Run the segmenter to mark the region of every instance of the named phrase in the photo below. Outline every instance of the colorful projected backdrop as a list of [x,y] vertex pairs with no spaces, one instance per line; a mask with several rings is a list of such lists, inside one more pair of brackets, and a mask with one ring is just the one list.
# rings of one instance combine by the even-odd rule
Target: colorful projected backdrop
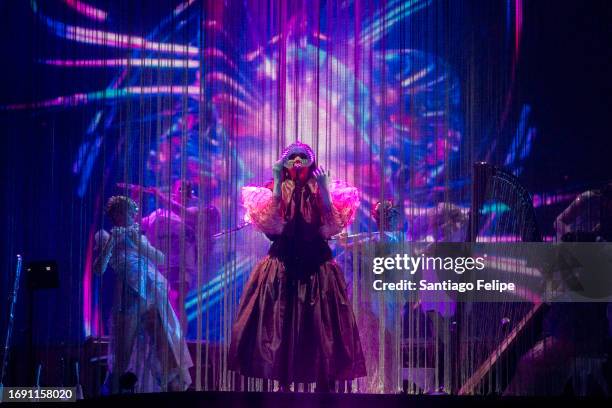
[[[468,54],[474,50],[455,50],[447,46],[454,33],[448,27],[448,21],[461,21],[461,6],[450,7],[435,0],[345,1],[188,1],[165,2],[156,13],[166,13],[151,27],[139,23],[137,10],[114,3],[105,7],[79,0],[30,1],[31,11],[41,30],[64,45],[40,52],[35,62],[51,69],[109,78],[101,88],[74,91],[69,80],[59,86],[61,94],[6,106],[3,110],[75,110],[88,115],[88,127],[82,134],[72,168],[76,181],[73,198],[90,211],[87,252],[83,262],[82,307],[85,335],[104,333],[100,286],[91,273],[93,233],[103,226],[102,205],[110,195],[120,193],[117,181],[168,189],[176,179],[193,181],[200,203],[213,204],[221,211],[223,235],[215,241],[215,261],[202,275],[200,289],[185,295],[192,338],[226,339],[243,279],[266,246],[265,239],[247,228],[231,232],[242,224],[244,212],[239,203],[240,186],[269,181],[271,167],[284,146],[298,139],[314,147],[320,163],[331,169],[332,175],[358,187],[362,194],[361,212],[352,232],[373,230],[369,213],[373,202],[388,197],[410,212],[447,200],[466,206],[470,164],[502,150],[503,164],[519,174],[536,133],[529,121],[530,107],[524,106],[514,133],[499,134],[508,113],[522,24],[522,0],[505,1],[508,57],[500,69],[505,81],[488,94],[479,93],[468,80],[477,62]],[[492,106],[491,123],[475,126],[470,115],[485,104]],[[152,196],[138,196],[144,215],[157,207]],[[456,66],[457,54],[465,53],[464,66]],[[154,7],[153,2],[144,2],[142,7]]]

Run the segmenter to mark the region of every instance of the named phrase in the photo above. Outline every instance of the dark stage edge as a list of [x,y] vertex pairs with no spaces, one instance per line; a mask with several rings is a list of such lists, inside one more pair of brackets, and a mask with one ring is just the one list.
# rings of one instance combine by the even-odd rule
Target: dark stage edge
[[147,406],[151,407],[166,406],[175,408],[190,407],[225,408],[242,407],[257,408],[273,408],[284,407],[295,408],[318,407],[361,408],[396,407],[434,408],[441,407],[532,407],[565,406],[569,403],[576,407],[597,406],[611,408],[612,398],[539,397],[489,397],[434,395],[420,395],[340,394],[248,392],[169,392],[162,393],[119,395],[79,401],[71,406],[96,407],[110,407],[127,406],[134,407]]

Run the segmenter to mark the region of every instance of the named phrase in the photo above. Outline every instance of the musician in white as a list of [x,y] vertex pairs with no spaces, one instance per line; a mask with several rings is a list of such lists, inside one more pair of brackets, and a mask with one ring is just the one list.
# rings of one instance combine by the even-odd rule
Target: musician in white
[[164,262],[164,254],[153,246],[142,233],[139,226],[135,221],[138,211],[136,203],[126,196],[114,196],[107,201],[106,212],[113,225],[110,233],[102,229],[96,233],[94,271],[102,275],[110,263],[115,275],[113,306],[110,322],[111,336],[109,350],[110,383],[113,391],[117,393],[119,377],[127,372],[133,372],[139,378],[135,388],[141,392],[148,392],[170,390],[186,390],[191,383],[191,378],[188,370],[193,364],[177,318],[168,300],[168,282],[156,266]]

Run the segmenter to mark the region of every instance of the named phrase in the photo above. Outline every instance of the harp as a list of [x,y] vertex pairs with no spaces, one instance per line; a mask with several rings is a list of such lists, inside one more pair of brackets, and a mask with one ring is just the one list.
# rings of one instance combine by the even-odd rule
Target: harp
[[[494,394],[503,392],[512,377],[518,359],[534,344],[539,333],[538,324],[541,320],[542,310],[542,303],[524,300],[517,302],[481,303],[463,303],[458,318],[460,324],[457,348],[456,378],[458,378],[457,393],[461,395],[478,394]],[[483,162],[474,163],[471,208],[467,236],[467,242],[538,242],[542,241],[536,218],[531,196],[514,175],[502,169]],[[512,274],[512,270],[504,272]]]

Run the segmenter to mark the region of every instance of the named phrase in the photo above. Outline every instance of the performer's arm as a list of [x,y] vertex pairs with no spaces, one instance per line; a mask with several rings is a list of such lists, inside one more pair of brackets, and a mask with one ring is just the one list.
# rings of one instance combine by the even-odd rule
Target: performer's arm
[[267,187],[246,186],[241,189],[242,203],[246,209],[245,221],[249,222],[258,230],[264,233],[269,237],[281,234],[286,223],[281,214],[282,188],[282,177],[283,161],[278,161],[273,167],[274,183],[271,189]]
[[321,218],[322,224],[320,230],[321,234],[326,240],[339,233],[352,222],[354,216],[359,204],[359,193],[357,189],[349,186],[344,183],[337,181],[332,184],[329,180],[329,172],[319,167],[313,174],[317,181],[321,208]]
[[282,182],[282,171],[284,167],[284,160],[280,160],[273,165],[273,176],[274,180],[273,189],[273,195],[275,199],[280,199],[282,194],[281,190]]
[[197,216],[198,212],[196,207],[187,207],[178,202],[159,189],[155,187],[146,187],[142,186],[123,183],[117,183],[117,186],[128,189],[128,190],[139,193],[141,192],[151,194],[158,198],[162,205],[169,208],[173,213],[180,215],[185,211],[186,216]]
[[576,199],[557,217],[554,225],[558,239],[560,240],[563,235],[569,232],[572,232],[572,226],[579,214],[583,212],[585,208],[594,195],[594,191],[587,191],[578,195]]
[[329,171],[324,169],[323,167],[320,167],[314,171],[313,175],[317,182],[319,189],[319,193],[321,198],[321,202],[323,207],[322,209],[325,213],[331,211],[332,204],[332,200],[329,188],[329,181],[330,175]]
[[155,195],[163,205],[169,208],[174,213],[180,215],[184,214],[188,217],[198,217],[198,207],[188,207],[183,205],[158,189],[153,187],[153,191]]
[[101,230],[96,233],[95,237],[95,241],[94,252],[97,254],[93,264],[93,270],[95,274],[102,275],[105,271],[112,255],[112,251],[114,244],[114,239],[109,233],[104,230]]
[[144,235],[140,234],[140,249],[144,255],[152,261],[157,265],[163,264],[165,261],[165,255],[159,250],[152,245]]

